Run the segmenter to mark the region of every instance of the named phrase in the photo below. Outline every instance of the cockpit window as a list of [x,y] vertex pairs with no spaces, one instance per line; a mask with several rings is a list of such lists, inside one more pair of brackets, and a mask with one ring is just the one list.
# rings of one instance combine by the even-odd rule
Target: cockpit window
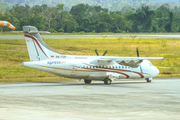
[[149,64],[150,66],[154,66],[153,65],[150,61]]

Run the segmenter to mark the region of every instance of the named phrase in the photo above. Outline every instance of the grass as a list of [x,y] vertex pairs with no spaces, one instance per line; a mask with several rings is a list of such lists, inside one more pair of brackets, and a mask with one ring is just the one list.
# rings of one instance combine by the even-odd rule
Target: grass
[[[94,51],[96,49],[98,49],[99,54],[103,54],[104,50],[108,50],[107,56],[136,56],[136,49],[138,46],[140,53],[140,57],[164,57],[164,60],[152,60],[151,62],[160,70],[160,74],[156,77],[180,77],[180,41],[177,39],[146,39],[134,38],[136,39],[128,38],[114,38],[88,39],[82,38],[84,39],[44,39],[45,42],[55,51],[61,54],[78,55],[96,55]],[[52,81],[67,80],[71,80],[66,78],[60,77],[43,72],[39,71],[29,68],[21,66],[21,63],[25,61],[29,61],[29,56],[27,50],[26,44],[24,39],[0,39],[0,82],[21,82],[44,81]]]

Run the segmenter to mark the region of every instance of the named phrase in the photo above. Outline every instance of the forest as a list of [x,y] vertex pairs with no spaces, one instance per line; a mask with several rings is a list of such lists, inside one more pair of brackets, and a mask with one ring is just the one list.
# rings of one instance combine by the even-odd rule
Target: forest
[[[29,4],[21,5],[17,4],[12,6],[12,8],[8,11],[4,11],[0,9],[0,20],[8,21],[14,25],[18,31],[22,31],[22,26],[29,25],[36,26],[40,30],[47,30],[54,33],[59,32],[73,33],[76,32],[89,32],[98,33],[102,32],[125,33],[149,33],[172,32],[180,32],[180,6],[175,6],[173,10],[168,4],[164,4],[160,6],[156,9],[152,11],[149,6],[143,5],[137,9],[135,9],[128,5],[125,5],[121,10],[113,11],[110,10],[97,5],[93,6],[86,4],[83,3],[72,6],[68,11],[64,9],[65,4],[58,4],[54,6],[42,5],[35,5],[31,7]],[[6,31],[10,31],[10,29],[6,27],[1,27],[0,30],[2,32]]]

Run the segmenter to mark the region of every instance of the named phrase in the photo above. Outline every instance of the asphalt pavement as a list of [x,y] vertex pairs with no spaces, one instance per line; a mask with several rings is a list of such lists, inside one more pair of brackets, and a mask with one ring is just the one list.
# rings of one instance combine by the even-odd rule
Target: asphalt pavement
[[152,83],[148,83],[144,80],[122,81],[118,81],[110,85],[106,85],[102,82],[93,82],[89,85],[85,85],[82,81],[71,81],[67,82],[63,81],[55,82],[45,82],[23,83],[0,83],[0,120],[180,120],[180,78],[170,79],[162,78],[164,79],[154,79]]

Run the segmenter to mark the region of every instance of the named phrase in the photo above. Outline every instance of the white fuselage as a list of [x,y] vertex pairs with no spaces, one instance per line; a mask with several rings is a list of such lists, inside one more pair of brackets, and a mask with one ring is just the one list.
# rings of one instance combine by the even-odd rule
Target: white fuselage
[[69,55],[65,55],[59,54],[54,51],[43,41],[41,36],[37,28],[33,26],[23,26],[23,31],[25,38],[29,55],[30,59],[31,62],[23,62],[22,65],[25,66],[46,72],[60,76],[64,77],[80,79],[84,79],[85,84],[90,84],[92,80],[97,80],[104,81],[105,84],[110,85],[112,81],[120,79],[137,79],[144,78],[148,81],[146,82],[151,82],[152,78],[158,75],[159,74],[159,70],[155,67],[153,66],[149,60],[158,59],[163,59],[163,57],[139,57],[139,52],[137,48],[137,57],[108,56],[104,56],[105,55],[107,51],[103,54],[103,56],[98,56],[97,50],[96,52],[97,56],[89,56]]
[[98,56],[84,56],[84,59],[81,55],[80,57],[76,57],[60,59],[55,59],[39,61],[29,62],[23,62],[22,65],[25,66],[39,70],[53,74],[64,77],[81,79],[92,80],[98,80],[102,81],[106,78],[108,77],[112,79],[112,80],[125,79],[134,79],[147,78],[151,78],[156,76],[159,74],[159,70],[154,66],[152,65],[150,61],[146,60],[145,59],[142,63],[141,62],[139,67],[135,68],[130,67],[121,65],[117,63],[115,63],[107,65],[96,65],[91,63],[90,61],[96,60]]

